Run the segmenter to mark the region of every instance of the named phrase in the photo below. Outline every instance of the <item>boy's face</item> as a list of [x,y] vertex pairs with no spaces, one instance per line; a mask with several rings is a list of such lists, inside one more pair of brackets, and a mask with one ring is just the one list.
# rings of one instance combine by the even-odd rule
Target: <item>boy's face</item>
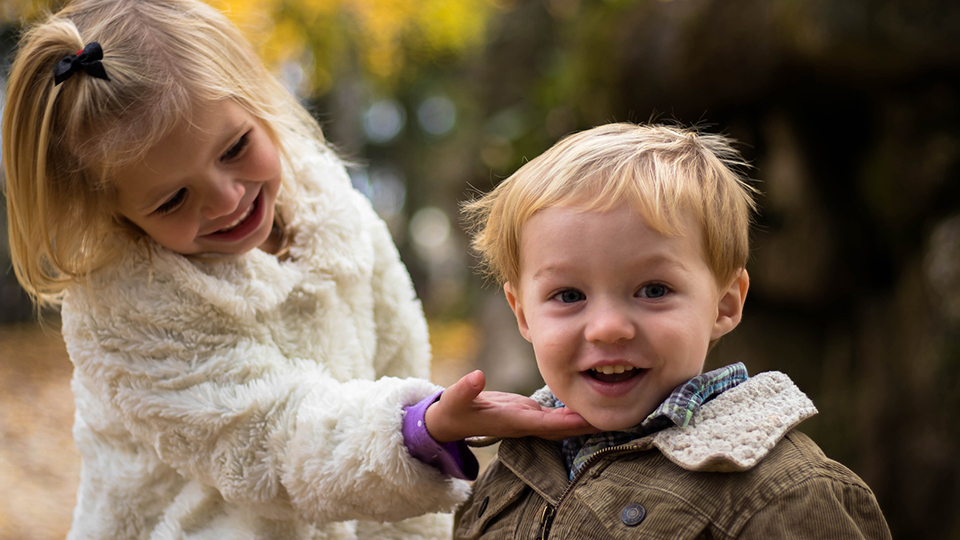
[[679,385],[700,373],[710,344],[738,325],[749,281],[745,270],[725,288],[719,288],[702,251],[700,230],[689,217],[684,223],[684,234],[673,237],[664,236],[651,227],[629,205],[623,204],[607,212],[587,211],[577,207],[551,207],[535,213],[524,226],[521,234],[519,283],[507,283],[504,290],[525,338],[533,344],[541,376],[557,397],[594,426],[604,431],[625,429],[639,424]]

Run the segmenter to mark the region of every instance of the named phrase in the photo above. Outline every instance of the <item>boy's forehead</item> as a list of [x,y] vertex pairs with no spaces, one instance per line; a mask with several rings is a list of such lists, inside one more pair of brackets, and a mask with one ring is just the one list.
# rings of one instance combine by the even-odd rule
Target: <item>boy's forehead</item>
[[661,209],[654,211],[637,202],[626,199],[613,201],[606,201],[595,198],[590,199],[575,199],[558,203],[545,205],[530,212],[518,226],[518,232],[522,235],[524,228],[534,216],[552,208],[560,208],[569,209],[578,214],[582,214],[585,219],[589,219],[590,214],[597,214],[616,211],[622,207],[628,208],[630,212],[637,216],[648,226],[664,236],[677,236],[687,234],[702,234],[702,228],[694,212],[683,208],[675,210]]
[[[542,207],[533,212],[518,226],[517,237],[517,270],[522,271],[525,261],[524,252],[533,248],[529,234],[524,234],[533,218],[550,210],[559,208],[569,210],[579,219],[582,224],[600,214],[615,212],[624,209],[640,219],[641,223],[668,239],[675,239],[691,235],[696,236],[699,247],[699,256],[709,265],[710,261],[707,254],[705,234],[699,220],[693,211],[680,211],[669,213],[652,214],[635,204],[624,202],[612,205],[588,202],[576,204],[558,204]],[[621,229],[625,235],[637,234],[637,227]],[[670,257],[662,257],[656,260],[666,261]],[[519,281],[519,274],[511,281]]]

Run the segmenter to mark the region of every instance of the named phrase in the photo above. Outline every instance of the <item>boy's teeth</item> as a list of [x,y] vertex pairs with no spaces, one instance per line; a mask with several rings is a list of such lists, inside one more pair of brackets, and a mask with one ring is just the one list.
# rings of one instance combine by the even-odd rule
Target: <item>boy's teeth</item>
[[614,374],[618,374],[635,369],[633,366],[626,366],[620,365],[612,366],[609,365],[596,368],[591,368],[591,370],[597,372],[602,373],[607,375]]

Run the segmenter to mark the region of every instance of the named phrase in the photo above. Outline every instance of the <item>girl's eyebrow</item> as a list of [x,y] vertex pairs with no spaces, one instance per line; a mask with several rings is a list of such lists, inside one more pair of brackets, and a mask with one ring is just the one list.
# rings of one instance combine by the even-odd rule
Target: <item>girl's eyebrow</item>
[[[156,197],[150,197],[147,203],[137,209],[138,213],[147,214],[151,213],[155,208],[161,204],[163,199],[161,195]],[[164,192],[164,197],[166,194]]]
[[218,155],[237,141],[249,128],[248,122],[245,120],[241,120],[237,122],[232,122],[221,130],[223,134],[219,139],[216,148],[220,148]]
[[139,213],[150,214],[151,212],[165,200],[168,198],[175,188],[172,181],[169,186],[163,186],[159,188],[148,191],[144,198],[144,204],[136,209]]

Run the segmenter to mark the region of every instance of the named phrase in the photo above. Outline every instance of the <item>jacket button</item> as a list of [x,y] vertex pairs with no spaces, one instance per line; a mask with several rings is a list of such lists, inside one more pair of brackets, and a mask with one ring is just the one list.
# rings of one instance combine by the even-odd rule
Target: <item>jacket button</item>
[[642,505],[634,503],[635,504],[630,504],[624,508],[621,514],[621,519],[624,524],[631,527],[639,524],[646,518],[646,510]]
[[478,510],[477,515],[478,518],[482,517],[486,510],[489,502],[489,495],[482,500],[482,501]]

